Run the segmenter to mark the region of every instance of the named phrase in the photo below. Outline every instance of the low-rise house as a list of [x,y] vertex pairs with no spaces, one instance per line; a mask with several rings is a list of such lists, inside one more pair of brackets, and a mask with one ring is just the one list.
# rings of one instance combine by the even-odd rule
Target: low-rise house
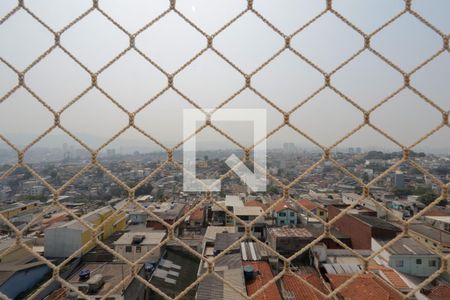
[[238,196],[230,195],[226,195],[225,200],[216,202],[220,205],[214,204],[211,209],[212,211],[212,224],[215,226],[233,226],[236,224],[236,220],[230,215],[226,213],[222,207],[225,207],[229,212],[234,213],[237,208],[244,207],[244,203]]
[[[428,249],[413,238],[411,237],[403,237],[383,250],[379,255],[379,259],[383,260],[381,263],[387,264],[399,272],[413,276],[424,277],[429,276],[440,269],[440,260],[439,256]],[[389,242],[388,240],[374,239],[372,241],[372,250],[377,251]]]
[[399,291],[406,294],[410,292],[415,286],[409,284],[408,280],[405,279],[399,272],[392,268],[380,265],[369,265],[368,269],[373,273],[374,273],[382,278],[390,284]]
[[186,223],[188,228],[192,230],[193,229],[200,229],[203,227],[205,220],[205,212],[204,208],[200,207],[199,207],[190,215],[186,217],[185,222]]
[[148,218],[149,214],[143,211],[137,210],[133,210],[128,213],[129,217],[129,223],[134,225],[141,224],[145,224]]
[[[214,247],[214,256],[218,255],[220,253],[225,250],[242,237],[242,233],[238,232],[234,232],[236,233],[217,233],[215,242]],[[235,253],[240,252],[240,242],[233,247],[229,250],[228,249],[227,253]]]
[[267,244],[273,249],[279,253],[283,255],[290,256],[297,252],[310,243],[314,240],[313,236],[307,229],[303,228],[269,228],[268,233]]
[[287,274],[283,276],[280,282],[280,288],[283,299],[291,299],[314,300],[323,300],[327,299],[322,295],[327,295],[331,292],[324,283],[320,276],[317,272],[311,272],[309,273],[298,273],[297,275],[313,286],[315,289],[312,288],[303,281],[293,275]]
[[[186,205],[182,203],[174,203],[164,202],[166,203],[156,204],[148,207],[148,209],[152,211],[155,215],[167,223],[172,224],[176,222],[183,214]],[[158,219],[151,215],[148,215],[146,226],[158,230],[162,230],[167,229]]]
[[450,232],[450,216],[425,216],[424,218],[424,222],[435,228],[449,232]]
[[[92,233],[88,228],[75,219],[71,221],[60,224],[56,224],[47,228],[44,232],[44,242],[45,256],[52,258],[60,258],[69,257],[78,250],[82,248],[84,249],[78,253],[77,257],[79,257],[92,249],[96,245],[92,243],[89,247],[83,247],[85,245],[92,239]],[[100,239],[106,239],[114,233],[124,229],[127,223],[127,217],[124,212],[120,212],[111,217],[116,212],[111,206],[105,206],[89,213],[80,218],[89,224],[94,228],[101,225],[100,232]]]
[[[195,297],[196,300],[209,300],[213,299],[218,300],[226,300],[230,299],[237,300],[244,300],[245,298],[240,295],[235,289],[246,295],[246,288],[242,263],[240,253],[235,253],[233,254],[226,254],[216,260],[214,267],[214,271],[232,285],[234,289],[212,274],[209,274],[199,283]],[[207,264],[202,261],[200,269],[200,275],[207,271]]]
[[[264,214],[264,210],[260,207],[256,206],[244,206],[242,207],[236,207],[234,212],[237,217],[244,221],[248,223],[258,218],[254,225],[253,225],[251,229],[253,234],[256,238],[263,239],[265,238],[266,219]],[[245,228],[243,224],[236,222],[237,227],[239,232],[244,232]]]
[[[370,300],[376,299],[399,300],[403,299],[403,295],[382,279],[374,274],[369,273],[367,274],[361,274],[349,284],[344,287],[338,293],[338,299],[347,299]],[[342,285],[351,278],[354,274],[327,274],[331,286],[333,290]]]
[[152,254],[146,256],[146,261],[159,258],[162,251],[161,247],[157,248],[159,249],[152,250],[162,242],[166,235],[166,231],[161,231],[153,230],[155,231],[141,232],[126,232],[118,239],[113,243],[115,251],[131,261],[136,261],[146,254],[150,251],[153,250]]
[[278,202],[273,209],[274,216],[275,220],[275,224],[278,226],[292,225],[293,226],[297,225],[298,221],[298,213],[296,209],[293,205],[286,201],[282,200],[282,201]]
[[36,211],[40,206],[40,202],[36,201],[32,201],[34,202],[25,203],[19,202],[2,206],[1,208],[0,206],[0,214],[2,214],[5,218],[9,219],[23,213],[28,213],[32,211]]
[[[334,224],[334,228],[350,237],[351,239],[353,249],[372,249],[372,238],[391,239],[398,235],[401,231],[399,228],[386,221],[373,216],[347,213],[339,218]],[[347,206],[337,206],[333,205],[328,207],[328,216],[330,220],[340,213],[341,209],[343,209]]]
[[311,213],[316,217],[325,220],[327,219],[327,210],[323,207],[317,203],[305,198],[306,199],[301,199],[297,202],[299,209],[302,213],[302,217],[307,219],[305,220],[307,224],[310,217],[311,219]]
[[[146,300],[151,298],[146,297],[146,286],[137,279],[133,277],[129,277],[131,273],[131,266],[124,263],[111,262],[107,263],[103,262],[99,263],[95,262],[85,262],[80,265],[75,272],[72,273],[67,280],[70,284],[74,286],[79,290],[93,299],[99,299],[111,292],[111,290],[116,289],[113,293],[108,295],[107,299],[115,299]],[[67,298],[72,299],[83,299],[78,294],[69,291],[67,294]],[[145,270],[142,264],[136,266],[140,276],[145,278]],[[81,274],[81,270],[85,273],[89,273],[89,278],[84,278]]]
[[213,257],[214,255],[214,249],[217,235],[221,233],[235,233],[236,231],[236,227],[232,226],[208,226],[204,235],[203,240],[203,248],[202,252],[203,256],[207,257]]
[[[250,297],[257,292],[271,280],[273,279],[273,275],[269,263],[265,261],[254,261],[252,262],[243,262],[244,272],[244,276],[246,276],[245,285],[246,285],[247,295]],[[275,282],[273,282],[260,293],[252,299],[259,300],[264,300],[268,299],[273,300],[282,300],[279,290]]]

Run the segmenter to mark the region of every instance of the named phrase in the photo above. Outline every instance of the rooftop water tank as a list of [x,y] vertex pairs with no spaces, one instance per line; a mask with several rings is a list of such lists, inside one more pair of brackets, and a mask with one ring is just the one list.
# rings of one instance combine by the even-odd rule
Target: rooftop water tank
[[247,265],[248,266],[244,266],[244,277],[246,281],[254,279],[255,273],[253,266]]
[[81,270],[79,274],[79,280],[81,281],[85,281],[89,279],[90,277],[90,270]]

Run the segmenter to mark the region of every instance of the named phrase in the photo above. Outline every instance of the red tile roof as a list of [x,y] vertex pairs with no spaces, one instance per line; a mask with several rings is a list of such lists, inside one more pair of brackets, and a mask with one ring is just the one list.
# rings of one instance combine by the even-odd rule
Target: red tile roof
[[279,212],[286,209],[290,209],[296,211],[296,210],[291,204],[286,202],[286,201],[283,200],[279,202],[274,206],[273,210],[278,213]]
[[311,211],[317,208],[320,208],[320,205],[317,204],[308,199],[301,199],[297,201],[300,206],[302,206]]
[[377,265],[372,265],[368,267],[370,271],[377,271],[382,272],[388,281],[396,288],[401,290],[402,289],[408,289],[410,288],[407,284],[395,270],[391,268],[383,266]]
[[450,285],[443,283],[433,288],[429,294],[426,296],[431,300],[449,300],[450,298]]
[[[296,299],[309,300],[319,300],[326,299],[319,292],[313,289],[305,283],[298,278],[293,275],[283,275],[282,280],[285,290],[294,294]],[[323,282],[317,274],[312,273],[310,274],[298,274],[298,275],[324,294],[327,295],[329,292],[325,286]]]
[[425,216],[449,216],[450,214],[443,210],[435,208],[431,208],[422,215]]
[[[243,262],[243,266],[247,266],[249,265],[253,267],[256,273],[256,277],[250,281],[246,281],[246,285],[247,293],[250,296],[258,291],[268,282],[273,279],[273,275],[271,271],[270,267],[268,263],[264,261],[256,261],[254,262]],[[255,297],[254,300],[282,300],[280,293],[275,281],[262,292]]]
[[204,209],[200,207],[196,209],[190,216],[190,220],[196,220],[200,221],[203,220],[204,213]]
[[[361,274],[342,290],[337,294],[339,294],[346,299],[371,300],[375,299],[380,300],[392,300],[403,299],[400,293],[380,278],[373,274]],[[328,277],[334,290],[351,278],[352,274],[327,274]]]
[[267,207],[267,205],[263,204],[261,201],[255,200],[247,200],[244,205],[244,206],[251,207],[261,207],[264,211]]

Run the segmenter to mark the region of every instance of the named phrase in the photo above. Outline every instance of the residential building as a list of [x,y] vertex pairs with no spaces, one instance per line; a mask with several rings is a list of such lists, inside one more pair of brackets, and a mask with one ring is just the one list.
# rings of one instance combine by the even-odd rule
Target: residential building
[[450,232],[450,216],[425,216],[424,218],[424,222],[430,225],[435,228],[445,231]]
[[[411,237],[403,237],[383,250],[378,257],[382,264],[385,263],[399,272],[402,273],[414,276],[425,277],[429,276],[440,269],[440,260],[439,256],[428,249],[413,238]],[[373,239],[372,242],[373,243],[372,250],[377,251],[387,244],[389,240]]]
[[0,206],[0,214],[2,214],[5,218],[10,219],[20,214],[27,213],[34,211],[39,208],[41,202],[35,201],[32,202],[26,203],[19,202],[2,206],[1,208]]
[[277,203],[273,209],[274,216],[275,220],[275,224],[278,226],[282,226],[289,225],[296,226],[298,222],[298,213],[295,207],[287,201],[281,200],[281,201]]
[[[372,238],[392,239],[402,231],[397,227],[388,222],[373,216],[369,216],[357,214],[351,214],[347,213],[339,218],[334,224],[334,228],[350,237],[351,239],[353,249],[371,249],[372,245]],[[345,206],[333,206],[328,206],[328,213],[329,219],[334,218]]]
[[[68,282],[82,292],[88,295],[94,299],[99,299],[104,296],[112,290],[115,289],[113,293],[108,295],[107,299],[148,300],[150,299],[147,294],[145,285],[137,279],[133,277],[128,277],[131,272],[131,268],[128,264],[115,262],[86,262],[79,265],[75,272],[72,273],[67,280]],[[82,299],[78,294],[68,291],[65,296],[70,299]],[[138,273],[141,277],[145,277],[145,271],[142,264],[138,264],[137,267]],[[83,279],[80,275],[81,271],[89,272],[89,279]]]
[[[309,219],[313,216],[311,216],[311,212],[315,217],[325,220],[327,219],[327,209],[326,209],[321,205],[310,200],[305,198],[306,199],[301,199],[297,202],[299,211],[303,214],[302,215],[301,217],[306,219],[306,223],[308,223]],[[304,209],[306,208],[307,210]]]
[[268,234],[267,243],[269,246],[280,254],[289,256],[297,252],[314,240],[313,236],[307,229],[303,228],[268,228]]
[[[317,272],[312,272],[308,273],[298,273],[297,275],[305,280],[303,281],[293,275],[288,274],[283,276],[281,280],[280,287],[281,293],[284,299],[320,300],[327,299],[321,294],[327,295],[331,292],[324,283],[320,276]],[[305,281],[312,285],[315,289],[312,288],[304,282]]]
[[[266,261],[251,261],[243,262],[245,282],[247,294],[250,297],[257,292],[260,291],[263,286],[273,279],[273,275],[269,263]],[[282,300],[279,290],[277,286],[276,282],[273,282],[254,298],[252,299],[257,300],[264,300],[268,299],[273,300]]]
[[[348,285],[338,292],[338,298],[343,299],[350,299],[367,300],[380,299],[399,300],[403,299],[403,295],[385,281],[374,274],[369,273],[367,274],[361,274]],[[336,289],[350,279],[354,274],[327,274],[332,290]]]
[[115,251],[120,254],[127,259],[131,261],[136,261],[146,254],[150,251],[153,251],[151,255],[146,255],[146,261],[159,258],[162,251],[161,247],[154,249],[162,242],[166,235],[166,231],[151,230],[153,231],[139,232],[127,232],[123,234],[120,238],[113,243]]
[[[75,219],[71,221],[49,227],[44,232],[44,242],[45,256],[51,258],[56,257],[61,258],[68,257],[80,249],[92,239],[92,232],[87,228]],[[127,218],[124,212],[120,212],[112,216],[116,212],[111,206],[106,206],[88,213],[80,218],[95,228],[101,225],[99,237],[102,240],[107,238],[116,232],[125,229],[127,222]],[[85,247],[77,256],[80,256],[93,248],[95,244],[92,243],[89,247]]]

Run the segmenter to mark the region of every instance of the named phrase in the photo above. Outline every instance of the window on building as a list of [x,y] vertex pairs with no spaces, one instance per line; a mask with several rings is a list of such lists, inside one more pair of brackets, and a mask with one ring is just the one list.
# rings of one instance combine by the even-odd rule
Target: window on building
[[285,217],[286,215],[286,213],[284,212],[280,212],[278,215],[281,217]]
[[404,263],[403,265],[403,260],[399,260],[397,261],[396,262],[396,267],[403,267]]
[[125,252],[128,252],[126,253],[132,252],[132,247],[130,246],[126,246],[125,248]]
[[436,267],[436,260],[430,260],[429,262],[429,266],[432,267]]
[[421,263],[422,265],[422,259],[416,259],[416,264],[420,265]]
[[280,225],[284,225],[284,221],[282,219],[280,222]]
[[292,212],[290,213],[291,217],[294,217],[296,215],[294,214],[296,213]]
[[136,253],[141,253],[141,246],[136,246]]
[[294,225],[296,223],[294,222],[296,221],[292,220],[291,219],[290,224]]

